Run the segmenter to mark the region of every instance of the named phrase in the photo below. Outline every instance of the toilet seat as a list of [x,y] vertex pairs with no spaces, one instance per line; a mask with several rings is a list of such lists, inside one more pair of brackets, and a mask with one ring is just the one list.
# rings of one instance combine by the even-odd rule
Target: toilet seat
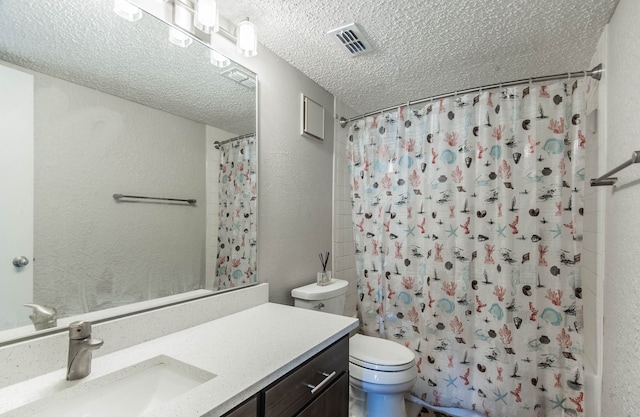
[[349,362],[359,367],[374,371],[391,372],[401,372],[409,369],[415,366],[415,356],[408,348],[390,340],[356,334],[349,341]]
[[375,371],[388,372],[400,372],[411,368],[414,366],[414,362],[412,362],[400,365],[382,365],[368,362],[356,359],[357,358],[350,357],[349,360],[350,363],[361,367],[367,369]]
[[[369,384],[376,384],[386,386],[400,385],[410,383],[410,385],[407,389],[411,387],[417,376],[417,371],[414,364],[409,368],[402,371],[390,372],[369,369],[361,367],[351,362],[349,364],[349,373],[350,377]],[[384,390],[389,390],[392,388],[381,388]]]

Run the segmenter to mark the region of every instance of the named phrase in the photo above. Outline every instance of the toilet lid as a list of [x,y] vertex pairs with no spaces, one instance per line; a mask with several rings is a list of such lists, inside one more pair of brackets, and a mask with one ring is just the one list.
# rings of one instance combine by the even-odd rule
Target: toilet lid
[[295,288],[291,291],[291,295],[293,298],[310,301],[325,300],[341,295],[346,294],[348,282],[344,280],[332,279],[330,285],[321,286],[316,283],[309,284],[303,287]]
[[349,355],[351,363],[370,369],[395,372],[414,367],[415,357],[412,351],[399,343],[384,339],[357,334],[350,338],[349,345]]

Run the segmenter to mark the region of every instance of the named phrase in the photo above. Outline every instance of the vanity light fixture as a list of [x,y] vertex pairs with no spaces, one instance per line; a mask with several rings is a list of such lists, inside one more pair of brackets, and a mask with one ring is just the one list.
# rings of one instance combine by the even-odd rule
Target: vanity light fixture
[[257,33],[255,25],[247,19],[239,23],[236,28],[236,51],[246,57],[251,57],[257,55]]
[[[160,19],[170,26],[169,33],[170,42],[181,47],[188,47],[195,40],[212,49],[211,43],[214,33],[218,33],[236,44],[237,52],[246,57],[252,57],[257,55],[257,31],[255,25],[247,18],[235,26],[235,35],[233,24],[225,20],[222,28],[219,21],[219,10],[216,0],[114,0],[114,12],[127,20],[134,21],[141,19],[144,11]],[[211,63],[223,69],[230,64],[229,60],[216,52],[211,52]]]
[[143,15],[141,10],[126,0],[115,0],[113,10],[116,14],[129,21],[134,22],[141,19]]

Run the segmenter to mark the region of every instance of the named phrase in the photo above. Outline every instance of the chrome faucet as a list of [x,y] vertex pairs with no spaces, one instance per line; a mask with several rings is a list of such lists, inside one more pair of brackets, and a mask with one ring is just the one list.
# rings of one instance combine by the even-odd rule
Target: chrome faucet
[[36,330],[41,330],[58,326],[57,325],[57,311],[55,308],[36,304],[24,304],[24,306],[33,309],[33,313],[29,317],[32,321]]
[[69,324],[69,348],[67,370],[67,380],[75,380],[83,378],[89,375],[91,370],[92,351],[100,348],[103,344],[103,340],[91,338],[91,322],[87,321],[76,321]]

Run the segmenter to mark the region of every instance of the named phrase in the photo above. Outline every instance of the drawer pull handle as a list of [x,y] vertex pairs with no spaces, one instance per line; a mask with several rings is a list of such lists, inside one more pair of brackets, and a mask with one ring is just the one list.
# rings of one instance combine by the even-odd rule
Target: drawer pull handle
[[333,373],[328,374],[324,372],[320,373],[326,377],[318,384],[314,386],[310,384],[306,384],[307,387],[311,389],[311,394],[313,395],[314,394],[323,387],[331,381],[336,375],[336,371],[331,372]]

